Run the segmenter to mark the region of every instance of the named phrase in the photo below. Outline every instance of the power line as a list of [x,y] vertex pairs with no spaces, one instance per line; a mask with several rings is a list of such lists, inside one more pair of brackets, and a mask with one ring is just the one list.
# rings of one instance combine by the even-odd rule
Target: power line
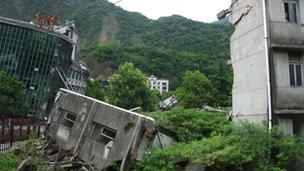
[[120,2],[124,0],[118,0],[117,2],[113,3],[115,5]]

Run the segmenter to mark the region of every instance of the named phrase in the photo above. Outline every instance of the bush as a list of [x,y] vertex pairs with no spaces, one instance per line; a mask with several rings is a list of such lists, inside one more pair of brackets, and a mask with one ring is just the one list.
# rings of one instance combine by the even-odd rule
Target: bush
[[192,109],[176,108],[169,111],[163,112],[157,112],[146,114],[149,116],[155,118],[157,122],[163,125],[167,128],[176,132],[178,135],[181,141],[185,141],[198,140],[211,135],[212,134],[226,133],[230,131],[231,127],[230,122],[227,121],[226,117],[226,113],[220,113],[204,112],[197,109]]
[[[234,126],[234,128],[230,134],[224,135],[218,135],[197,141],[193,141],[187,144],[183,143],[178,143],[166,149],[157,149],[151,153],[148,159],[138,163],[136,169],[149,170],[157,169],[158,170],[173,170],[174,166],[172,162],[174,158],[181,157],[190,160],[196,164],[201,164],[206,166],[210,169],[223,170],[285,170],[290,162],[294,159],[302,155],[303,155],[302,149],[298,140],[298,139],[292,136],[284,136],[278,128],[273,128],[270,133],[265,125],[251,124],[247,122],[240,122]],[[158,160],[162,158],[161,162]]]
[[22,160],[19,156],[17,156],[12,152],[9,153],[4,155],[0,155],[0,170],[5,171],[12,171],[16,170],[17,166],[18,167]]

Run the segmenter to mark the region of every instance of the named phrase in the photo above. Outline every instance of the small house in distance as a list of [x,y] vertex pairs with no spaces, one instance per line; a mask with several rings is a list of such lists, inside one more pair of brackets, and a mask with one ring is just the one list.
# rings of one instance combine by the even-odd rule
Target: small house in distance
[[151,86],[151,90],[153,90],[154,89],[158,91],[162,94],[164,92],[169,92],[169,80],[163,79],[157,79],[159,78],[153,75],[149,76],[151,77],[148,77],[149,82]]
[[50,115],[47,134],[56,141],[62,150],[72,150],[77,163],[89,163],[94,166],[98,171],[108,167],[113,162],[120,164],[121,170],[129,170],[130,164],[132,160],[142,160],[147,154],[147,150],[151,148],[162,148],[167,146],[177,139],[174,133],[157,124],[153,118],[142,115],[102,102],[68,90],[60,89],[55,99],[54,106]]

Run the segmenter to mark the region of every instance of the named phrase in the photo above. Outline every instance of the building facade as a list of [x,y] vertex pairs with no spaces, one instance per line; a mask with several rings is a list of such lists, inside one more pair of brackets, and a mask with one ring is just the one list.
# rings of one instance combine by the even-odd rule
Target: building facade
[[0,70],[2,70],[8,75],[16,75],[24,82],[25,90],[23,100],[30,105],[30,111],[29,115],[41,117],[49,112],[51,108],[51,104],[55,95],[60,87],[66,87],[63,79],[58,76],[68,73],[69,69],[73,63],[72,56],[75,46],[75,42],[67,36],[58,32],[41,27],[25,22],[4,17],[0,17]]
[[134,160],[140,160],[144,159],[152,148],[164,148],[168,146],[177,139],[176,134],[168,130],[156,123],[154,119],[96,100],[74,92],[61,89],[57,94],[55,103],[49,118],[50,123],[47,128],[49,136],[56,140],[57,144],[64,150],[71,150],[75,157],[75,162],[80,163],[90,163],[91,167],[96,167],[92,170],[103,170],[115,162],[120,165],[120,170],[129,170]]
[[270,127],[275,124],[277,124],[282,127],[285,133],[292,134],[304,135],[304,85],[303,81],[304,77],[303,55],[304,49],[304,1],[296,0],[234,0],[226,13],[230,13],[229,20],[236,28],[231,38],[231,57],[234,73],[233,96],[233,112],[234,118],[248,119],[253,122],[267,122]]
[[84,63],[80,61],[73,61],[73,63],[70,67],[68,71],[67,78],[67,83],[71,88],[73,91],[82,94],[86,93],[85,92],[88,80],[88,79],[90,75],[89,71],[85,63]]
[[159,79],[153,75],[152,74],[149,78],[148,76],[148,80],[151,86],[151,90],[155,89],[156,90],[160,92],[162,94],[164,92],[169,92],[169,80],[161,79]]

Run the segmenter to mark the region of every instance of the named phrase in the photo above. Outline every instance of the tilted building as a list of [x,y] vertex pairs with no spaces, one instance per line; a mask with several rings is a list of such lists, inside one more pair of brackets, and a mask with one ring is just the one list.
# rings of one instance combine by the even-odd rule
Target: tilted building
[[88,163],[97,170],[102,170],[114,163],[120,165],[120,170],[129,170],[133,160],[141,160],[146,157],[150,148],[164,148],[168,146],[173,142],[177,140],[176,134],[168,130],[156,123],[154,119],[149,117],[132,112],[85,96],[68,90],[60,89],[56,97],[52,111],[49,117],[49,121],[47,134],[54,139],[62,150],[72,151],[75,157],[75,162],[84,164]]
[[234,118],[248,119],[253,122],[267,122],[270,128],[272,125],[277,124],[282,127],[285,133],[292,134],[304,135],[304,88],[303,77],[304,31],[304,1],[296,0],[234,0],[229,9],[219,14],[220,18],[230,13],[229,20],[236,28],[231,38],[231,57],[234,73],[233,96],[233,112]]
[[32,115],[41,117],[50,111],[53,99],[59,88],[68,86],[65,82],[67,79],[65,75],[67,74],[75,60],[73,58],[73,52],[75,52],[76,42],[68,36],[59,32],[42,27],[36,26],[30,23],[4,17],[0,17],[0,70],[2,70],[8,75],[16,75],[24,82],[25,90],[23,100],[30,105],[30,111],[29,115]]

